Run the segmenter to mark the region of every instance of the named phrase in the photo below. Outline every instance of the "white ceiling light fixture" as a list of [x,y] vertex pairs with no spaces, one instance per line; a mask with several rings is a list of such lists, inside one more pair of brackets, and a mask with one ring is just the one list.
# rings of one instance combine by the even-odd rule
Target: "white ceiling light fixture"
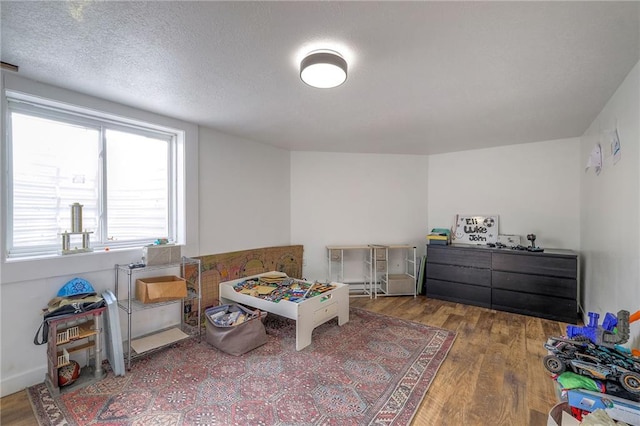
[[310,86],[318,88],[331,88],[336,87],[344,83],[347,78],[347,61],[337,52],[329,50],[318,50],[310,53],[300,62],[300,77],[303,82]]

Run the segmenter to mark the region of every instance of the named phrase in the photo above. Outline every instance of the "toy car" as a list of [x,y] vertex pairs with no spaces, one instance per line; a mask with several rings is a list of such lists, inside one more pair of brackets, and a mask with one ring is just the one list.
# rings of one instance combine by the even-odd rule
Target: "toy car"
[[552,373],[559,374],[569,369],[575,373],[599,380],[607,380],[618,381],[626,391],[636,394],[640,394],[640,358],[623,352],[615,348],[610,348],[593,344],[589,340],[580,338],[570,339],[552,337],[547,340],[544,346],[550,353],[544,357],[543,362],[546,369]]

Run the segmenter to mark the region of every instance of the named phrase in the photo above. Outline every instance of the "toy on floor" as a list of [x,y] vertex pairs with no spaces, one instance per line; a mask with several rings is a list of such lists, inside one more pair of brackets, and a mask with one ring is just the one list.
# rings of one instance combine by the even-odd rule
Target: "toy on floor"
[[616,317],[607,312],[602,325],[598,325],[598,314],[589,312],[590,323],[583,327],[571,325],[567,326],[567,337],[550,337],[544,346],[550,353],[542,359],[545,367],[550,373],[558,374],[570,370],[577,374],[600,380],[609,380],[619,382],[625,390],[634,394],[640,394],[640,353],[637,349],[629,350],[618,345],[628,342],[629,335],[629,324],[640,319],[640,311],[630,315],[628,311],[621,310]]
[[606,314],[601,327],[598,324],[599,313],[589,312],[589,324],[585,326],[575,326],[571,325],[567,326],[567,336],[570,338],[586,338],[596,345],[600,345],[608,347],[613,347],[618,344],[627,342],[629,337],[629,324],[631,321],[630,316],[628,311],[620,310],[616,319],[610,312]]

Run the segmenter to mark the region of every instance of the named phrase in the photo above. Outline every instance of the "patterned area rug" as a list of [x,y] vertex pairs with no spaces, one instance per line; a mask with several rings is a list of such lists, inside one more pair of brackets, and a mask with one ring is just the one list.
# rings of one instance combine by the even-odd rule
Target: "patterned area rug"
[[27,391],[40,425],[288,425],[405,425],[409,424],[455,339],[456,333],[355,308],[350,308],[350,322],[340,327],[335,318],[314,330],[311,345],[300,351],[295,351],[295,325],[293,321],[269,314],[265,322],[269,338],[268,343],[240,357],[226,355],[206,343],[188,339],[164,350],[136,359],[125,376],[116,377],[110,372],[101,382],[52,398],[44,383],[31,387]]

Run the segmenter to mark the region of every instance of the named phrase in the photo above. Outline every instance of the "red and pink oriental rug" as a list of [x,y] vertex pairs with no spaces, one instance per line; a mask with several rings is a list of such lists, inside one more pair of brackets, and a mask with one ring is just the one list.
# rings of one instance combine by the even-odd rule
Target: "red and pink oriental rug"
[[95,384],[53,398],[43,383],[27,390],[40,425],[266,425],[405,425],[409,424],[455,339],[454,332],[358,309],[350,308],[350,322],[340,327],[335,319],[317,328],[313,333],[312,344],[298,353],[295,349],[295,324],[290,320],[269,314],[265,323],[269,338],[268,343],[240,357],[224,354],[206,343],[189,339],[164,350],[135,360],[126,375],[117,377],[110,372],[105,379]]

